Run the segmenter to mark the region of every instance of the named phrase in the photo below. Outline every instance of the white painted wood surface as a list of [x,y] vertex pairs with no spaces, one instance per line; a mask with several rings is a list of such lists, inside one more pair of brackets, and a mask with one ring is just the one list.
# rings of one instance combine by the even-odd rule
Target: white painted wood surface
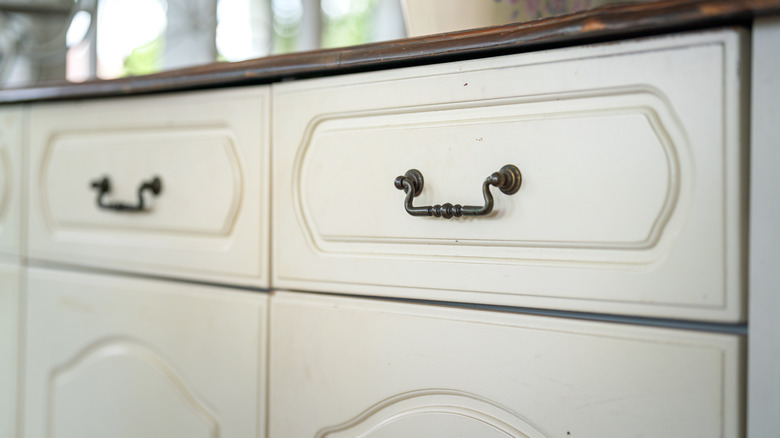
[[584,321],[320,295],[279,292],[271,299],[269,435],[275,437],[443,437],[459,436],[502,437],[741,437],[743,424],[741,388],[743,339],[737,336]]
[[[746,185],[741,75],[746,62],[744,34],[733,29],[447,64],[274,85],[274,217],[273,282],[276,287],[663,317],[737,322],[745,320],[744,215]],[[482,180],[505,164],[516,164],[523,174],[523,185],[515,196],[496,195],[495,213],[485,218],[438,219],[409,216],[403,209],[404,193],[393,187],[394,178],[415,167],[423,173],[426,186],[414,205],[453,203],[480,205]]]
[[17,437],[17,392],[19,388],[17,384],[19,352],[19,320],[21,277],[21,267],[16,264],[0,263],[0,437],[12,438]]
[[[268,287],[269,169],[269,91],[267,87],[251,87],[242,89],[178,94],[174,96],[128,98],[91,102],[35,105],[31,111],[29,252],[33,258],[121,270],[253,286]],[[96,192],[89,183],[109,176],[112,189],[106,201],[137,204],[137,190],[141,182],[160,176],[163,191],[156,197],[145,194],[150,210],[144,213],[120,212],[99,209],[96,204]]]
[[144,437],[174,438],[263,437],[265,429],[265,386],[267,295],[259,293],[239,292],[221,288],[29,268],[27,281],[26,346],[24,432],[25,438]]
[[21,186],[23,169],[22,164],[22,159],[24,124],[24,110],[22,106],[6,107],[0,109],[0,255],[10,255],[19,256],[21,249],[21,231],[22,215],[21,198],[22,190]]
[[[763,438],[780,430],[780,294],[778,143],[780,21],[757,22],[752,55],[752,107],[747,111],[748,36],[743,31],[727,30],[282,84],[274,88],[274,273],[270,279],[270,88],[265,87],[54,104],[34,103],[30,125],[21,106],[0,109],[0,404],[0,436],[13,437],[17,374],[23,377],[25,410],[20,414],[25,437],[165,437],[266,436],[266,396],[270,397],[269,436],[370,437],[448,436],[513,437],[628,436],[742,437]],[[272,298],[271,355],[266,357],[266,296],[215,288],[18,266],[26,226],[31,259],[219,283],[355,294],[423,298],[749,324],[749,340],[735,336],[282,292]],[[489,218],[448,221],[407,216],[392,179],[413,167],[422,170],[427,184],[416,205],[452,202],[479,204],[481,179],[507,162],[520,166],[526,180],[513,198],[496,193],[496,213]],[[98,211],[88,182],[104,175],[112,176],[111,200],[134,202],[137,183],[157,173],[165,180],[162,196],[151,199],[152,213],[134,216]],[[30,284],[26,317],[17,314],[23,270]],[[27,368],[17,373],[16,345],[26,330]],[[25,128],[31,137],[27,170],[21,164]],[[25,171],[28,201],[19,196]],[[267,359],[270,365],[271,388],[265,385]],[[22,217],[22,203],[29,203],[29,218]]]
[[750,317],[748,399],[748,437],[753,438],[777,436],[780,430],[780,271],[780,138],[780,56],[780,17],[756,21],[753,37],[751,161],[750,246]]

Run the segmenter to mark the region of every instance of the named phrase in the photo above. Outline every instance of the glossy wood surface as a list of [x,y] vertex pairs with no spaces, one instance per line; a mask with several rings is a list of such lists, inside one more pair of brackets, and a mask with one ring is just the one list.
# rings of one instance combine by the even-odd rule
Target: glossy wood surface
[[219,63],[145,76],[105,81],[94,81],[77,84],[59,83],[42,84],[27,88],[0,90],[0,103],[109,96],[219,87],[231,85],[268,83],[292,78],[321,76],[444,62],[468,58],[485,57],[606,41],[631,37],[661,34],[685,30],[734,25],[749,25],[755,17],[780,13],[780,0],[662,0],[656,2],[607,6],[579,13],[529,22],[350,47],[274,56],[234,63]]

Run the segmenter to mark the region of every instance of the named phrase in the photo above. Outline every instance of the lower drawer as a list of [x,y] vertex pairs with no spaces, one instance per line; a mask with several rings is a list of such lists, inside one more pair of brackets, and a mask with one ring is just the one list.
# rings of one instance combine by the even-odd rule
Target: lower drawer
[[62,438],[110,437],[115,438],[155,437],[176,438],[264,437],[267,295],[199,285],[30,268],[26,274],[24,342],[25,348],[23,424],[25,438],[55,437]]
[[741,382],[743,339],[737,336],[483,311],[293,293],[279,293],[271,300],[270,351],[270,436],[309,437],[516,437],[742,437]]

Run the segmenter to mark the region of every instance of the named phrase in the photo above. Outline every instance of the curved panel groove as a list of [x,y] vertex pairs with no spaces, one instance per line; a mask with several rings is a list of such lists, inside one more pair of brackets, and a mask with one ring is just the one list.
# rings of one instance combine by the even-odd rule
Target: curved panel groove
[[0,145],[0,224],[0,229],[3,229],[3,218],[6,216],[10,202],[13,181],[11,165],[7,150],[3,145]]
[[133,340],[118,338],[100,340],[87,347],[70,360],[54,369],[49,376],[47,404],[47,437],[54,438],[61,436],[110,436],[116,438],[130,438],[136,436],[184,436],[195,438],[219,438],[219,423],[216,417],[197,396],[181,375],[157,353]]
[[507,408],[477,395],[455,390],[443,389],[426,389],[399,394],[377,403],[352,419],[338,425],[320,430],[314,437],[322,438],[370,437],[413,417],[432,417],[444,415],[446,419],[457,418],[471,422],[475,422],[482,431],[490,431],[498,436],[514,438],[542,438],[546,436],[527,421]]

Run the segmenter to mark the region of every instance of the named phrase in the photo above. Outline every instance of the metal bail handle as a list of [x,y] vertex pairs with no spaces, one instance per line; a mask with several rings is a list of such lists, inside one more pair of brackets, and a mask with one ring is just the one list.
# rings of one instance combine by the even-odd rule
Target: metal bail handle
[[91,187],[98,191],[97,198],[97,204],[99,208],[110,210],[128,212],[142,212],[146,211],[143,192],[148,191],[154,196],[160,195],[162,188],[162,183],[160,178],[155,176],[152,180],[146,181],[142,181],[137,191],[138,201],[135,205],[118,202],[106,202],[104,198],[106,194],[110,193],[111,189],[111,184],[108,177],[104,177],[91,183]]
[[493,210],[494,201],[490,189],[491,185],[499,188],[504,194],[511,195],[518,191],[522,183],[522,174],[516,166],[510,164],[502,167],[499,171],[492,174],[485,179],[482,186],[483,197],[485,201],[484,206],[472,206],[446,203],[441,205],[413,207],[413,199],[421,194],[424,184],[424,179],[422,173],[415,169],[408,170],[405,174],[397,177],[394,182],[396,188],[406,193],[404,208],[411,216],[431,216],[449,219],[453,217],[470,216],[483,216],[488,214]]

